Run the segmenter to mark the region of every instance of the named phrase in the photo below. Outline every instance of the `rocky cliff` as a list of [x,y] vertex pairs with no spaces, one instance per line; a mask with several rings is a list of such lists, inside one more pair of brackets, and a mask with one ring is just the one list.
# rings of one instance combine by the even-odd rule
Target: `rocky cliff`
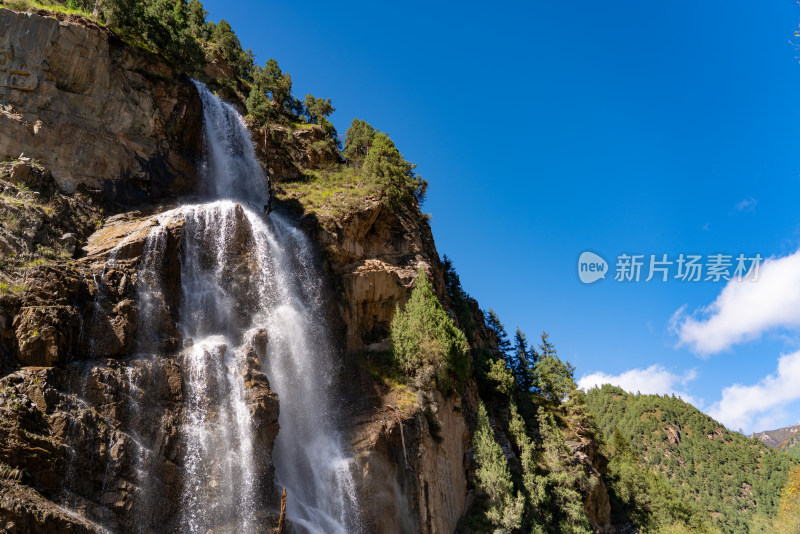
[[[0,156],[13,161],[0,165],[0,377],[0,528],[10,532],[160,532],[174,528],[180,505],[179,489],[189,481],[178,429],[187,421],[185,360],[192,341],[181,339],[176,325],[181,282],[179,265],[184,228],[181,221],[162,218],[174,199],[194,190],[202,141],[202,104],[190,79],[155,56],[122,43],[111,31],[78,19],[52,18],[0,10]],[[340,392],[347,439],[355,454],[363,527],[370,532],[453,533],[476,494],[471,444],[479,398],[478,385],[471,379],[461,395],[415,390],[371,371],[389,350],[389,327],[397,306],[406,303],[420,268],[425,271],[440,299],[448,305],[443,270],[427,220],[417,210],[395,213],[368,195],[343,212],[321,214],[309,209],[289,183],[339,160],[321,141],[319,128],[276,126],[253,132],[254,142],[277,184],[278,208],[314,237],[330,289],[328,303],[343,361]],[[277,435],[280,401],[261,370],[269,338],[260,334],[240,371],[247,389],[247,406],[256,430],[257,480],[275,512],[258,519],[269,529],[277,520],[277,497],[273,491],[272,449]],[[587,496],[587,510],[597,531],[606,529],[608,497],[600,481]],[[250,243],[243,233],[231,241],[240,271],[227,273],[247,291]],[[590,442],[570,442],[576,460],[598,480],[602,461]],[[165,243],[157,257],[148,256],[148,236],[161,224]],[[474,302],[475,338],[485,345],[494,343]],[[141,312],[150,286],[158,283],[162,300],[149,315]],[[157,361],[138,357],[143,345],[159,355]],[[159,337],[146,335],[158,323]]]
[[28,13],[17,13],[0,7],[0,158],[7,160],[23,155],[36,159],[50,170],[61,191],[72,192],[82,185],[105,192],[107,197],[121,204],[139,204],[187,193],[193,190],[196,173],[195,160],[201,147],[202,105],[195,89],[188,78],[153,54],[125,45],[110,31],[77,18],[61,20]]

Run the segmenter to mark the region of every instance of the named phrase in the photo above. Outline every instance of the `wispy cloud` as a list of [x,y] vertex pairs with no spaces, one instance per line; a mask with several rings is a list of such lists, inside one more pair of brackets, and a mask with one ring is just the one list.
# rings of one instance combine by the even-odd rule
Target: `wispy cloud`
[[696,378],[697,372],[691,369],[682,375],[672,373],[660,364],[655,364],[643,369],[632,369],[617,375],[612,375],[601,372],[597,372],[585,375],[578,380],[578,387],[585,390],[609,384],[619,387],[631,393],[654,394],[673,394],[698,407],[699,401],[682,391],[688,383]]
[[721,400],[715,403],[709,408],[708,413],[731,429],[735,430],[742,429],[747,432],[760,431],[796,423],[796,420],[787,419],[784,409],[790,403],[800,398],[800,351],[783,355],[779,358],[776,372],[763,378],[753,385],[735,384],[724,389]]
[[760,267],[757,280],[729,281],[715,301],[691,314],[687,314],[685,306],[675,312],[670,321],[670,328],[679,337],[679,345],[685,345],[698,354],[708,355],[725,350],[738,343],[756,338],[772,328],[800,327],[800,250],[791,255],[780,258],[768,258]]
[[750,212],[755,210],[758,200],[752,197],[744,199],[739,202],[734,206],[734,210],[740,212]]

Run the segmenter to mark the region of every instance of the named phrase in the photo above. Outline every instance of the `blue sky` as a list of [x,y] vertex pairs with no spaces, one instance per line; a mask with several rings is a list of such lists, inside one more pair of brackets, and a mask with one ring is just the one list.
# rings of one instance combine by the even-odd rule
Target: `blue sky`
[[[388,133],[431,186],[423,210],[430,213],[438,250],[452,257],[466,289],[486,308],[495,308],[511,333],[518,324],[531,339],[547,329],[561,356],[574,364],[583,385],[607,379],[634,391],[677,392],[734,429],[761,430],[800,421],[800,318],[800,281],[793,273],[800,241],[800,211],[796,207],[800,184],[800,52],[790,43],[800,20],[800,8],[794,2],[686,1],[663,3],[633,1],[401,3],[349,2],[264,3],[204,1],[210,19],[230,21],[245,48],[252,48],[260,65],[273,56],[293,78],[295,94],[331,97],[336,110],[331,119],[342,134],[355,116]],[[761,273],[770,277],[739,288],[711,282],[615,282],[612,276],[587,286],[577,278],[577,258],[585,250],[597,252],[613,266],[619,254],[758,254],[770,260]]]

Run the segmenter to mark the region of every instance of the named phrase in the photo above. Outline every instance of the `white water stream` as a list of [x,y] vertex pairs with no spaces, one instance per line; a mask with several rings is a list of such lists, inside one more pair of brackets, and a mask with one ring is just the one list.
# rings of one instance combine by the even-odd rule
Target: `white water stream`
[[[266,505],[259,478],[256,439],[242,372],[258,338],[267,333],[267,352],[261,366],[280,402],[279,431],[273,455],[277,491],[288,488],[287,517],[301,530],[317,533],[360,532],[357,501],[351,472],[352,463],[337,427],[332,395],[335,365],[324,318],[320,275],[316,271],[310,242],[300,230],[279,215],[261,213],[269,198],[268,186],[247,131],[238,112],[195,81],[204,105],[204,159],[201,171],[201,203],[181,206],[160,215],[148,241],[142,265],[146,270],[149,256],[163,254],[165,227],[171,219],[183,220],[180,267],[181,295],[178,326],[187,347],[180,358],[185,385],[186,424],[181,430],[185,445],[182,461],[186,476],[177,531],[189,533],[224,532],[263,532],[265,526],[256,518]],[[159,330],[154,309],[164,299],[156,276],[149,272],[139,278],[151,281],[140,287],[141,327],[151,333]],[[140,461],[141,475],[148,462]]]

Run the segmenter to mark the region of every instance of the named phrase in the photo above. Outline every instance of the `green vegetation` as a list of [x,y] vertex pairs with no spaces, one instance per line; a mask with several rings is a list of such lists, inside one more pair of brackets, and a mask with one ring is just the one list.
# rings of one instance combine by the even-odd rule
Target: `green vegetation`
[[699,509],[693,500],[686,500],[671,486],[668,478],[662,474],[652,471],[645,466],[640,455],[634,451],[629,442],[615,426],[608,446],[604,446],[604,453],[610,460],[605,477],[611,503],[612,523],[620,525],[631,524],[645,532],[661,533],[665,534],[669,532],[702,533],[719,532],[709,525],[710,518]]
[[468,302],[469,296],[463,288],[459,277],[450,258],[445,255],[442,260],[445,288],[460,327],[471,343],[475,341],[474,337],[476,328],[476,325]]
[[[572,382],[570,401],[559,406],[554,405],[543,398],[522,388],[510,366],[501,357],[489,363],[488,378],[496,383],[496,391],[508,396],[507,427],[505,431],[510,437],[519,460],[520,470],[516,477],[517,485],[525,503],[523,514],[520,518],[520,531],[542,534],[549,533],[589,534],[591,530],[583,506],[584,496],[590,490],[592,482],[581,464],[575,462],[558,421],[575,434],[572,438],[596,439],[593,421],[586,414],[583,397]],[[503,327],[495,313],[490,311],[496,326]],[[496,526],[501,526],[494,518],[486,516]],[[480,466],[482,460],[475,458]]]
[[784,452],[789,455],[800,459],[800,440],[795,439],[781,447]]
[[27,288],[26,284],[18,283],[14,284],[10,284],[6,282],[0,282],[0,296],[9,293],[18,295],[24,292]]
[[800,459],[800,434],[795,427],[791,427],[778,431],[768,432],[781,441],[777,448],[777,449],[782,451],[789,455]]
[[[34,10],[61,14],[64,15],[75,15],[90,19],[95,20],[90,7],[86,9],[86,5],[90,2],[80,2],[72,0],[64,2],[60,2],[56,0],[44,0],[40,1],[28,0],[2,0],[0,5],[16,11]],[[95,3],[91,2],[92,6]]]
[[368,153],[376,132],[372,126],[366,122],[355,118],[352,122],[346,133],[346,137],[342,154],[350,166],[360,168],[363,164],[364,160]]
[[383,200],[389,209],[393,211],[400,211],[415,202],[421,204],[428,186],[427,182],[413,172],[415,165],[406,161],[393,142],[385,133],[377,132],[373,138],[368,152],[365,158],[361,172],[374,180],[383,191]]
[[334,165],[324,169],[312,171],[307,171],[303,179],[280,183],[284,194],[284,198],[299,201],[305,210],[323,217],[340,217],[364,207],[366,200],[379,197],[380,191],[377,185],[366,180],[364,176],[357,174],[354,169],[343,166]]
[[[641,517],[647,507],[640,504],[647,499],[654,503],[649,520],[664,528],[671,521],[677,520],[699,532],[706,527],[698,526],[696,517],[713,518],[713,527],[728,533],[756,532],[776,515],[780,491],[786,482],[789,471],[798,463],[782,453],[772,450],[757,440],[727,430],[718,423],[695,408],[674,397],[651,395],[632,395],[609,385],[592,390],[586,395],[587,403],[605,434],[615,436],[610,452],[609,485],[617,500],[617,513],[629,513],[634,517]],[[699,512],[680,508],[677,503],[695,503]],[[630,475],[635,465],[646,467],[648,473]],[[664,491],[658,492],[645,489],[658,486]]]
[[[365,122],[355,119],[347,131],[341,156],[347,159],[347,164],[333,164],[322,170],[306,170],[306,180],[285,182],[281,185],[287,197],[299,200],[305,210],[326,214],[343,213],[339,205],[348,213],[368,198],[376,198],[392,212],[418,215],[416,208],[423,201],[428,183],[414,173],[415,166],[404,159],[392,140],[384,133],[378,132]],[[327,133],[323,146],[319,147],[321,153],[330,148],[336,133],[324,115],[333,109],[329,102],[308,95],[305,102],[309,119],[320,123]],[[250,93],[251,113],[256,113],[261,105],[267,114],[275,107],[263,100],[263,95]]]
[[317,98],[310,94],[307,94],[303,103],[305,116],[310,123],[321,125],[329,137],[336,139],[337,133],[331,122],[327,118],[335,111],[330,98],[327,99]]
[[9,465],[0,461],[0,480],[11,481],[18,482],[22,480],[24,472],[18,468],[13,468]]
[[484,404],[479,405],[477,426],[473,439],[473,445],[477,464],[476,477],[481,488],[488,495],[488,508],[485,513],[488,520],[494,525],[506,531],[513,531],[521,526],[525,502],[523,495],[519,491],[515,493],[510,470],[502,449],[496,440]]
[[44,258],[36,258],[26,262],[21,266],[22,270],[43,265],[46,265],[50,262]]
[[303,109],[302,103],[292,95],[292,82],[290,74],[282,72],[276,60],[270,58],[263,67],[255,65],[252,70],[252,87],[247,100],[247,112],[254,117],[258,125],[264,126],[269,122],[287,123],[300,120]]
[[421,389],[435,385],[445,395],[455,389],[462,390],[469,371],[468,345],[465,337],[444,309],[434,293],[424,271],[420,270],[415,283],[415,287],[410,298],[402,310],[398,306],[391,324],[392,349],[397,367],[412,380],[415,386]]

